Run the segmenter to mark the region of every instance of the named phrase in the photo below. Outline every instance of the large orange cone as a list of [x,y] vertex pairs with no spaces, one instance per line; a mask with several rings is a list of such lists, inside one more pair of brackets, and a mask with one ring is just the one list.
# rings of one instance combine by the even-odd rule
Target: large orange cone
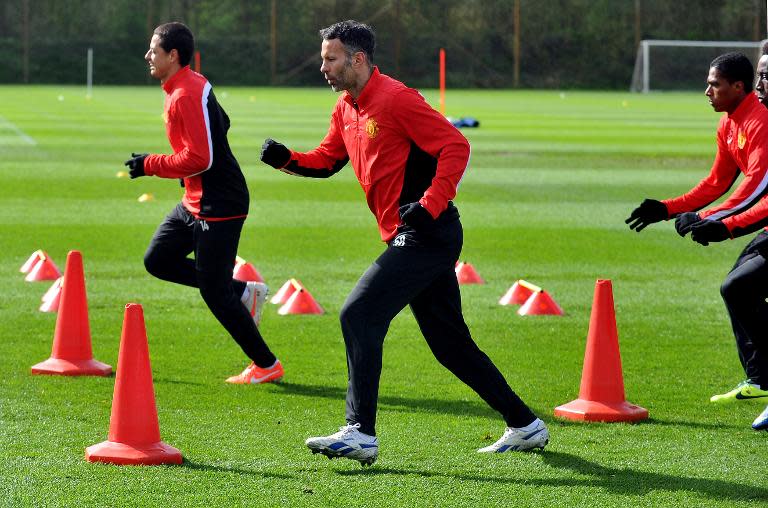
[[578,399],[555,408],[554,415],[573,420],[613,422],[629,422],[642,420],[648,418],[648,410],[625,401],[622,368],[614,310],[611,280],[597,280],[592,308],[579,395]]
[[541,288],[523,280],[517,280],[510,288],[500,300],[498,304],[505,305],[523,305],[531,295],[536,291],[541,291]]
[[265,281],[254,265],[237,256],[233,274],[234,279],[246,282],[252,281],[261,282]]
[[30,256],[20,268],[20,272],[25,274],[29,273],[34,266],[38,262],[48,255],[42,250],[37,250]]
[[111,413],[108,440],[85,448],[85,459],[91,462],[101,462],[124,465],[182,464],[182,456],[179,450],[161,441],[143,312],[141,305],[129,302],[125,309]]
[[31,367],[32,374],[71,375],[90,375],[107,376],[112,374],[112,366],[93,360],[82,258],[80,251],[69,251],[67,258],[54,335],[51,357],[47,360]]
[[532,293],[523,305],[518,309],[517,314],[522,316],[531,315],[563,315],[563,311],[550,295],[545,290],[540,290]]
[[485,282],[472,265],[467,262],[459,262],[455,268],[456,273],[459,284],[485,284]]
[[39,309],[42,312],[57,312],[60,302],[60,298],[63,281],[63,277],[59,277],[52,285],[42,297],[42,303]]
[[49,257],[44,253],[42,253],[39,259],[32,267],[25,278],[25,281],[32,282],[46,280],[55,280],[61,276],[61,272],[50,257]]
[[295,279],[291,278],[283,284],[277,292],[270,300],[271,303],[281,305],[285,304],[295,291],[302,289],[303,287],[299,281]]
[[324,314],[323,310],[308,291],[304,288],[300,288],[295,291],[282,307],[278,310],[278,314],[282,315],[293,314]]

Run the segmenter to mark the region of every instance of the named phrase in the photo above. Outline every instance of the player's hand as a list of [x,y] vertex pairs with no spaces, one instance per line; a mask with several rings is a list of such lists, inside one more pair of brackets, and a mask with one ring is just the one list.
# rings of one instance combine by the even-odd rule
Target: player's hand
[[733,237],[727,227],[723,222],[715,220],[704,220],[691,226],[691,238],[702,245],[706,246],[711,242],[719,242]]
[[701,218],[698,213],[694,212],[686,212],[679,215],[678,216],[675,221],[675,227],[677,232],[681,237],[685,237],[690,230],[693,225],[701,221]]
[[132,158],[123,164],[129,168],[129,174],[131,179],[134,179],[138,177],[145,176],[144,167],[144,159],[150,154],[146,153],[132,153]]
[[639,232],[650,224],[664,220],[668,218],[668,212],[665,204],[659,201],[651,199],[645,199],[631,214],[625,221],[632,230]]
[[416,230],[425,231],[435,226],[435,220],[429,212],[418,202],[413,202],[399,207],[399,212],[402,223],[406,224]]
[[269,138],[265,140],[262,146],[261,153],[261,161],[277,169],[285,167],[290,160],[291,156],[291,152],[286,146]]

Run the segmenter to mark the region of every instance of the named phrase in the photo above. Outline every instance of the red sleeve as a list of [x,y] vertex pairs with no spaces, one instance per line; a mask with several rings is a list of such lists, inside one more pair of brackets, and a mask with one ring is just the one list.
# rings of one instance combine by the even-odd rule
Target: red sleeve
[[318,147],[305,153],[292,151],[290,161],[280,170],[294,175],[312,177],[327,177],[339,171],[349,159],[340,128],[342,114],[341,109],[341,102],[339,101],[334,109],[327,134]]
[[692,189],[682,196],[662,201],[666,206],[670,217],[680,213],[698,210],[708,205],[720,197],[732,186],[739,174],[739,169],[736,162],[728,151],[726,142],[723,138],[723,128],[724,122],[721,122],[717,135],[717,142],[718,148],[714,163],[708,176],[702,180]]
[[458,185],[468,165],[470,154],[470,146],[465,137],[445,118],[430,106],[416,90],[406,88],[394,98],[393,116],[405,133],[420,149],[437,158],[437,167],[435,176],[419,202],[436,219],[447,207],[447,202],[455,197]]
[[148,156],[144,162],[145,174],[165,178],[185,178],[203,172],[210,168],[213,159],[210,126],[204,95],[202,101],[195,100],[192,96],[182,95],[173,104],[168,114],[170,126],[169,136],[174,151],[174,155],[153,154]]

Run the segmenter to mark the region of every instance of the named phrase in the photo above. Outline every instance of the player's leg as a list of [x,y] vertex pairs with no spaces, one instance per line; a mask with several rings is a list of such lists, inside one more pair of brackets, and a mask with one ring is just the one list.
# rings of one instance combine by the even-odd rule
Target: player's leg
[[188,257],[194,251],[194,217],[179,203],[165,218],[156,230],[144,256],[145,269],[152,275],[162,280],[197,288],[197,278],[194,260]]
[[197,220],[194,229],[195,261],[198,286],[202,297],[212,313],[252,361],[253,365],[246,369],[249,384],[278,380],[282,375],[282,367],[264,341],[250,314],[241,301],[241,295],[236,292],[232,275],[241,231],[244,219],[221,221]]

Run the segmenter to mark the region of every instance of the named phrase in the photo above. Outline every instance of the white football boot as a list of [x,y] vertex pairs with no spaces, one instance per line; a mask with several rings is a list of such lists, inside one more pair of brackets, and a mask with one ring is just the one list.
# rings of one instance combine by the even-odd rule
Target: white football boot
[[259,326],[261,318],[263,307],[266,301],[269,291],[268,286],[260,282],[250,281],[245,283],[248,291],[248,295],[245,299],[241,297],[241,300],[252,317],[255,324]]
[[518,428],[507,427],[502,437],[492,445],[476,450],[480,453],[500,453],[508,451],[526,451],[537,448],[543,449],[549,441],[549,433],[547,428],[543,421],[538,418],[526,427]]
[[342,457],[359,461],[363,466],[368,465],[372,465],[376,460],[378,456],[378,441],[377,437],[364,434],[359,431],[360,424],[348,425],[340,428],[339,432],[328,436],[320,437],[310,437],[304,442],[313,453],[321,453],[330,459],[338,457]]

